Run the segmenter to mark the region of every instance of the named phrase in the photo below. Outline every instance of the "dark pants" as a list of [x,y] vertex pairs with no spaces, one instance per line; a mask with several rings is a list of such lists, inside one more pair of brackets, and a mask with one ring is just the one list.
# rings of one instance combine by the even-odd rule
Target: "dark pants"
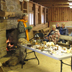
[[48,42],[49,40],[48,39],[44,39],[44,41]]
[[68,41],[66,40],[60,39],[59,42],[62,41],[62,43],[66,43]]
[[20,61],[22,61],[23,62],[26,57],[26,55],[27,49],[26,49],[23,47],[21,47],[19,51],[21,51],[19,53],[19,57]]
[[[20,47],[19,50],[19,57],[20,61],[22,61],[23,62],[26,57],[26,55],[27,49],[23,47]],[[25,39],[26,39],[26,38],[25,37]]]

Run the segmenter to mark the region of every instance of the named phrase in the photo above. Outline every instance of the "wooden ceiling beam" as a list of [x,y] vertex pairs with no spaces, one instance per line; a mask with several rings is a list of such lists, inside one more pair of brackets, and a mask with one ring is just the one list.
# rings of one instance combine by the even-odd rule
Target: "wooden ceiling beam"
[[69,7],[69,5],[49,5],[43,4],[43,6],[50,7]]
[[28,1],[39,6],[41,6],[47,9],[49,9],[47,7],[43,6],[41,5],[43,4],[39,4],[35,2],[31,1]]
[[37,2],[40,4],[69,4],[69,2]]
[[33,0],[36,2],[68,2],[68,0]]

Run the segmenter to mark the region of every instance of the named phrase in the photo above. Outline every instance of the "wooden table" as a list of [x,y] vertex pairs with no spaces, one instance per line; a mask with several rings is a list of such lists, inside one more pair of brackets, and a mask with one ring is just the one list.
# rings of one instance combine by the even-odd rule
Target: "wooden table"
[[[63,55],[56,55],[56,54],[52,55],[51,54],[45,51],[41,51],[42,50],[34,49],[34,48],[28,47],[24,45],[18,45],[27,49],[32,50],[34,53],[37,52],[46,56],[50,57],[51,58],[58,60],[61,62],[61,71],[60,72],[62,72],[62,66],[64,63],[65,65],[71,66],[71,70],[72,70],[72,53],[66,54],[65,52]],[[62,60],[64,59],[71,58],[71,65],[69,65],[63,62]],[[37,56],[36,57],[38,61],[38,64],[39,64],[39,60],[38,59]],[[36,55],[36,54],[35,54]]]

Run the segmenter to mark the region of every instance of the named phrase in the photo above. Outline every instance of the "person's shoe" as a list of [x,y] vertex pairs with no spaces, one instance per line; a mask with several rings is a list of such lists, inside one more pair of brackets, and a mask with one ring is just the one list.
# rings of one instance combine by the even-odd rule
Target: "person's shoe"
[[20,61],[20,64],[25,65],[25,62]]
[[28,59],[24,59],[24,61],[28,61]]

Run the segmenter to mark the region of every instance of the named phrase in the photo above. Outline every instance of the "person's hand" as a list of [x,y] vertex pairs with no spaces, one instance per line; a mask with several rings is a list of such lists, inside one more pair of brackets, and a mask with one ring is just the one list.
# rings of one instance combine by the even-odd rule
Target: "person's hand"
[[31,26],[32,28],[34,27],[32,26]]
[[29,27],[26,27],[26,29],[29,29]]
[[60,32],[58,30],[58,34],[60,37]]
[[28,30],[29,28],[31,31],[32,27],[33,26],[29,26]]
[[45,38],[48,39],[48,37]]

